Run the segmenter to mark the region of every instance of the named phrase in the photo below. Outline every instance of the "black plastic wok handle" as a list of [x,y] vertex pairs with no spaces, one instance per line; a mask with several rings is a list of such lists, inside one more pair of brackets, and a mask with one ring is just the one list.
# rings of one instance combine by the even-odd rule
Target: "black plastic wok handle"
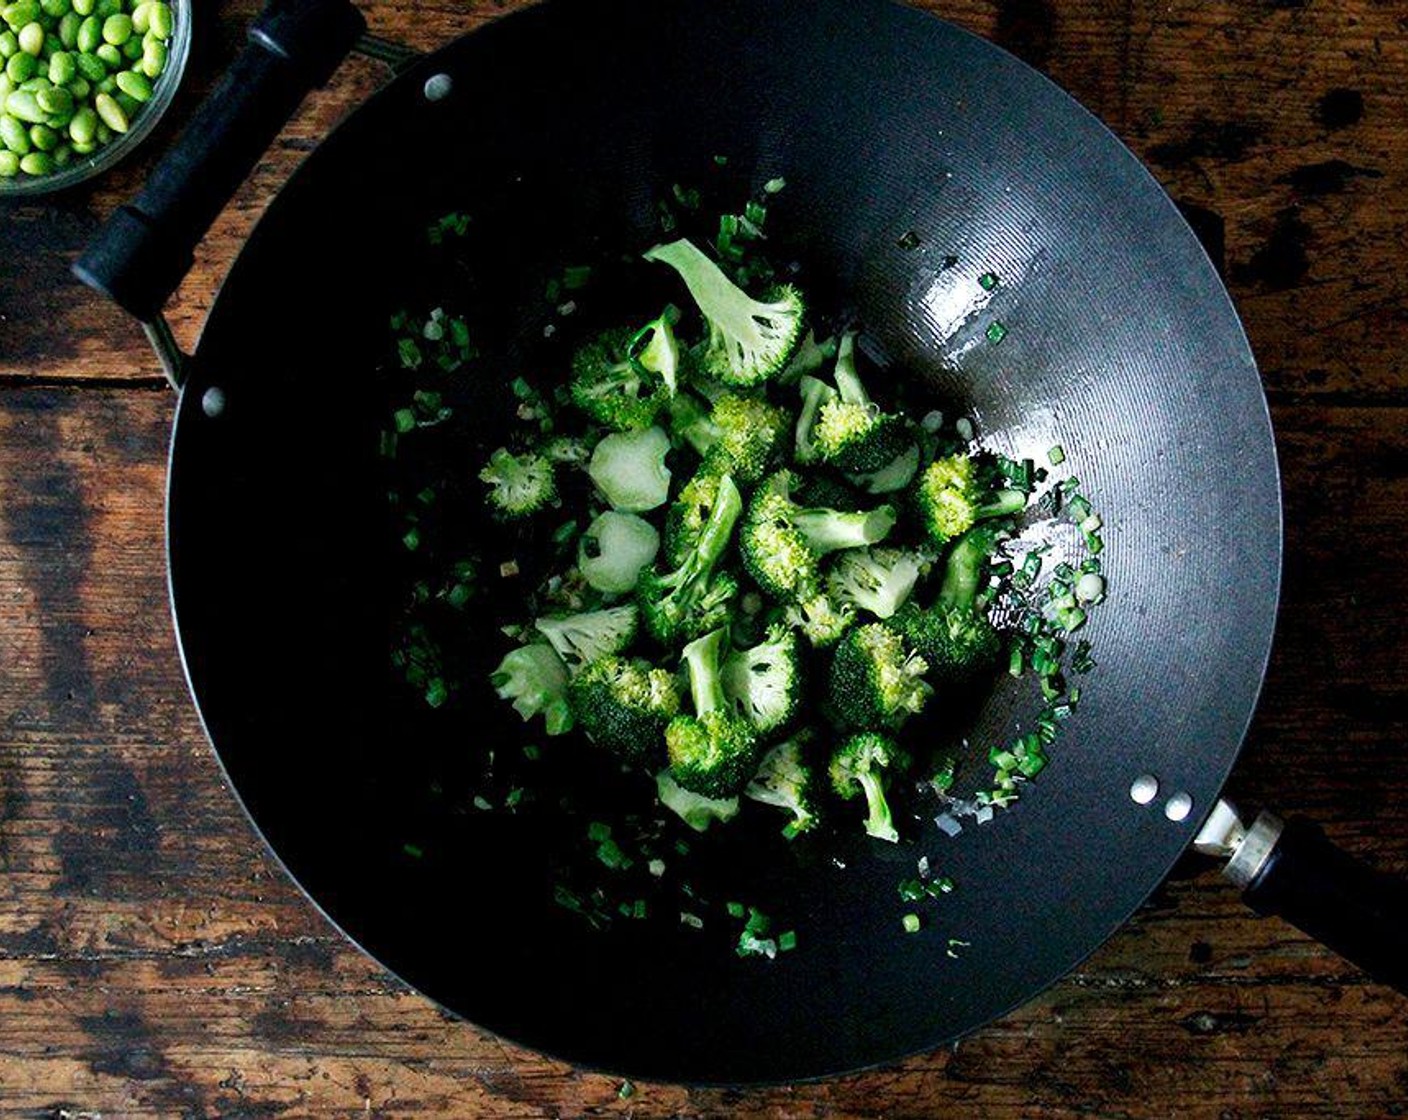
[[[1263,813],[1249,830],[1243,846],[1245,879],[1243,899],[1263,915],[1278,915],[1331,948],[1377,980],[1408,994],[1408,881],[1374,869],[1333,845],[1319,826],[1301,817],[1282,824],[1273,814]],[[1228,870],[1235,880],[1239,853]]]
[[366,27],[362,15],[346,0],[273,0],[249,29],[247,46],[201,105],[175,146],[158,163],[138,197],[115,212],[72,268],[77,276],[144,322],[152,322],[191,266],[196,245],[310,89],[324,85]]

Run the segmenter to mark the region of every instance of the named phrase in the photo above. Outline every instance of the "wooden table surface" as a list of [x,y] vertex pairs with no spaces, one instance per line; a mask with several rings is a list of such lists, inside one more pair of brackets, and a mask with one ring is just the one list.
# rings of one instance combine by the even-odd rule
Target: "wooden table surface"
[[[618,1078],[575,1071],[449,1019],[339,938],[267,858],[220,777],[182,683],[167,611],[161,539],[165,449],[173,402],[137,328],[69,279],[68,262],[98,222],[133,190],[237,45],[254,5],[199,3],[200,41],[178,103],[143,153],[101,181],[48,202],[0,208],[0,1113],[32,1116],[281,1116],[314,1112],[479,1115],[1052,1115],[1383,1116],[1408,1108],[1408,1003],[1279,922],[1254,919],[1214,873],[1174,878],[1125,930],[1075,973],[1029,1006],[957,1045],[883,1071],[811,1085],[735,1093],[644,1084],[620,1101]],[[1396,0],[929,0],[925,6],[1009,47],[1066,86],[1128,142],[1179,201],[1200,208],[1260,362],[1276,425],[1286,494],[1286,582],[1278,641],[1259,714],[1229,792],[1241,802],[1316,816],[1340,843],[1389,870],[1408,871],[1408,688],[1399,628],[1408,620],[1402,553],[1408,514],[1408,9]],[[376,64],[354,58],[303,109],[217,224],[170,312],[179,338],[191,345],[228,264],[267,201],[315,140],[384,79]],[[428,49],[515,6],[489,0],[359,0],[374,31]]]

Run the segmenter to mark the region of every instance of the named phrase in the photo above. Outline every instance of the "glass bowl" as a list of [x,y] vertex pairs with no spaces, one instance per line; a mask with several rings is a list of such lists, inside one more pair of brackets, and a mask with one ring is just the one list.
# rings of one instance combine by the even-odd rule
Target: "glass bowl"
[[182,80],[190,51],[192,24],[192,0],[167,0],[172,9],[174,20],[166,67],[154,85],[153,95],[136,117],[128,131],[87,156],[75,157],[66,167],[44,176],[34,177],[21,174],[11,178],[0,178],[0,198],[9,198],[42,195],[69,187],[100,174],[112,167],[137,147],[154,128],[170,105]]

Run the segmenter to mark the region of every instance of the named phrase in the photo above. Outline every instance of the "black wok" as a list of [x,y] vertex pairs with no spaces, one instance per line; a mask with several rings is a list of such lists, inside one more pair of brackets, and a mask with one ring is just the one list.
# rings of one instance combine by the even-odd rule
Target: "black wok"
[[[497,1033],[574,1061],[640,1075],[709,1082],[797,1079],[852,1069],[939,1045],[1030,999],[1118,930],[1194,840],[1235,760],[1264,674],[1277,609],[1281,540],[1277,458],[1256,366],[1225,289],[1184,220],[1134,156],[1061,90],[1004,52],[935,19],[879,0],[557,1],[505,19],[412,64],[315,150],[268,210],[215,302],[197,354],[179,364],[158,315],[205,226],[305,89],[326,76],[361,26],[341,5],[302,0],[263,18],[233,82],[215,95],[133,207],[120,211],[78,269],[145,321],[183,387],[172,450],[168,509],[172,596],[189,681],[222,765],[267,843],[325,913],[378,960],[448,1008]],[[794,919],[801,947],[776,963],[736,959],[723,944],[665,919],[603,937],[553,906],[545,869],[551,841],[534,816],[466,812],[424,794],[460,782],[475,750],[522,741],[522,725],[481,686],[435,720],[406,709],[386,674],[387,526],[376,452],[379,407],[369,372],[391,310],[417,291],[424,224],[451,207],[474,215],[496,303],[482,345],[502,362],[465,389],[463,471],[497,441],[508,381],[543,331],[542,283],[573,254],[650,244],[658,198],[711,172],[717,153],[739,195],[778,175],[789,182],[769,227],[775,244],[838,304],[857,313],[884,368],[917,381],[933,406],[974,416],[987,446],[1021,458],[1061,443],[1106,517],[1111,598],[1090,629],[1100,665],[1053,763],[1011,811],[950,839],[925,819],[898,848],[854,837],[811,857],[746,828],[719,842],[700,870],[700,890],[761,901]],[[1289,915],[1400,984],[1379,919],[1404,912],[1402,890],[1337,857],[1311,827],[1262,821],[1251,838],[1220,814],[1205,845],[1238,854],[1254,903]],[[900,934],[895,886],[922,853],[959,884],[919,936]],[[970,762],[1036,710],[1028,688],[1003,678],[972,717]],[[982,308],[975,279],[990,269],[1004,281]],[[491,601],[469,617],[492,650]],[[1152,775],[1158,796],[1137,804],[1131,784]],[[1010,329],[1000,346],[983,338],[994,318]],[[490,576],[485,599],[514,594]]]

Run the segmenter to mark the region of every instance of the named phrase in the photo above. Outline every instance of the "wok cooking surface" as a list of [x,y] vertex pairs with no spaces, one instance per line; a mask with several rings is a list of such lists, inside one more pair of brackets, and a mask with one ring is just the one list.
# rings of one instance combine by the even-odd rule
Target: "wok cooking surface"
[[[927,16],[885,3],[554,3],[508,18],[435,54],[373,99],[311,156],[262,221],[215,305],[182,402],[173,449],[169,511],[173,596],[191,685],[229,778],[272,848],[327,915],[391,970],[472,1022],[576,1062],[685,1081],[783,1080],[839,1072],[935,1046],[1028,999],[1100,945],[1164,877],[1212,803],[1236,756],[1269,650],[1279,578],[1280,526],[1276,463],[1260,382],[1236,317],[1211,265],[1167,197],[1112,135],[1049,82],[998,49]],[[556,910],[545,881],[548,841],[526,816],[429,814],[421,794],[427,774],[456,766],[463,740],[521,742],[523,728],[491,700],[448,724],[408,716],[386,691],[384,514],[377,486],[376,411],[368,357],[385,344],[385,315],[417,289],[415,249],[427,220],[448,209],[466,210],[485,233],[502,318],[484,350],[507,357],[534,330],[529,295],[578,248],[649,244],[657,199],[703,175],[718,153],[744,189],[780,175],[789,183],[769,221],[775,249],[858,314],[891,369],[916,371],[935,406],[974,415],[985,447],[1038,460],[1057,442],[1105,516],[1110,597],[1090,629],[1099,665],[1048,769],[1009,812],[948,839],[929,821],[898,849],[856,837],[835,862],[775,847],[755,861],[730,838],[717,858],[732,874],[711,889],[795,915],[799,949],[776,962],[736,960],[721,944],[667,924],[601,937]],[[895,886],[922,853],[959,884],[920,936],[901,935]],[[1008,736],[1034,698],[1004,680],[976,719],[972,741]],[[1129,800],[1131,781],[1156,774],[1164,794],[1148,807]],[[407,863],[401,848],[413,828],[433,833],[426,860]],[[1161,806],[1174,791],[1192,795],[1192,815],[1172,823]],[[422,84],[436,72],[453,77],[450,96],[428,103]],[[471,390],[492,399],[518,371],[506,368]],[[225,412],[208,417],[200,402],[211,385],[225,392]],[[989,298],[975,282],[987,270],[1003,278]],[[994,319],[1009,329],[999,346],[983,334]]]

